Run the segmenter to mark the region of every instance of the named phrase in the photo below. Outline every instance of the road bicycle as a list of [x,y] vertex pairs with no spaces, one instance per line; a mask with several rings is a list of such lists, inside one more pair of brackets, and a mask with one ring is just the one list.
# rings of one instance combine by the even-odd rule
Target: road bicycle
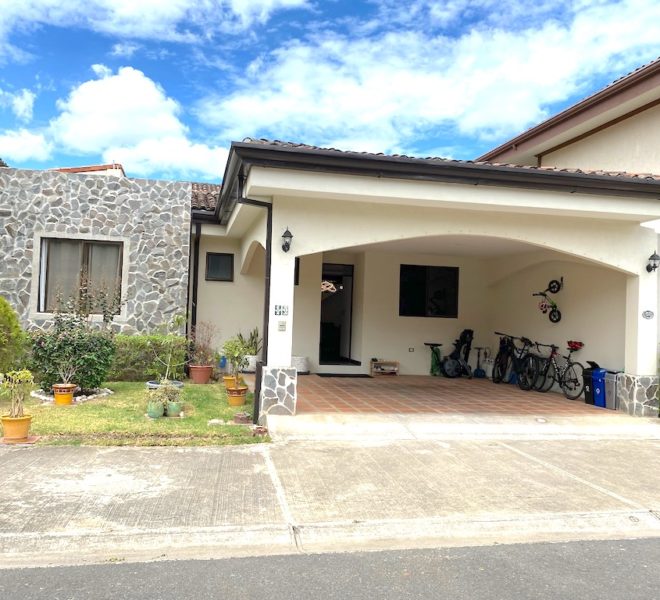
[[[522,391],[529,391],[536,379],[539,367],[537,357],[529,351],[534,344],[531,340],[525,337],[517,337],[499,332],[494,333],[500,336],[500,346],[494,361],[492,379],[494,383],[499,383],[505,380],[509,373],[509,383],[515,380]],[[516,345],[515,340],[522,342],[521,346]]]
[[469,329],[464,329],[461,333],[459,337],[454,343],[454,349],[451,354],[442,361],[441,365],[442,373],[449,378],[455,378],[465,374],[468,378],[472,378],[472,370],[468,362],[471,349],[471,344],[473,340],[474,334],[473,330]]
[[[570,339],[567,343],[568,355],[560,355],[558,351],[559,347],[555,345],[536,343],[535,345],[540,351],[540,347],[550,348],[550,354],[546,356],[537,356],[539,368],[533,387],[536,391],[547,392],[557,383],[566,397],[571,400],[576,400],[581,396],[584,386],[583,372],[584,368],[582,364],[572,360],[572,353],[578,351],[584,347],[584,343]],[[558,357],[565,361],[561,364],[557,361]]]

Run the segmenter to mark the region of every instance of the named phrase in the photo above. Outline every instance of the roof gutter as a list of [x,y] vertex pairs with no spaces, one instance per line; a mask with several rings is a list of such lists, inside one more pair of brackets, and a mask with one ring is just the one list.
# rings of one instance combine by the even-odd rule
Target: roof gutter
[[[233,178],[238,172],[247,173],[252,166],[335,173],[339,174],[460,184],[508,187],[574,193],[641,198],[660,200],[660,181],[638,178],[567,171],[546,170],[532,167],[519,167],[447,160],[422,159],[400,156],[375,155],[291,146],[278,146],[244,142],[236,142],[231,145],[230,156],[233,161]],[[222,194],[218,207],[224,216],[233,210],[232,199],[229,194]],[[227,185],[228,189],[235,186]]]

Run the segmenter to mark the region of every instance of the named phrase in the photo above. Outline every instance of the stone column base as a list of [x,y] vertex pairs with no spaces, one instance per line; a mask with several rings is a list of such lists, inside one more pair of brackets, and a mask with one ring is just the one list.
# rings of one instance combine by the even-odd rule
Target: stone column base
[[658,391],[660,380],[659,376],[646,376],[632,375],[620,372],[617,376],[617,409],[634,416],[651,417],[659,417],[659,408]]
[[297,389],[297,371],[295,368],[269,367],[264,365],[262,371],[259,423],[264,425],[267,415],[271,414],[280,415],[294,415],[296,411]]

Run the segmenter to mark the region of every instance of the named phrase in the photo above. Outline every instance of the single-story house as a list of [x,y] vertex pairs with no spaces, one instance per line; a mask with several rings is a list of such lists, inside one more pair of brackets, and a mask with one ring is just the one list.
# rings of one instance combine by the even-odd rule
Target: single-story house
[[[571,338],[585,342],[581,357],[623,373],[619,393],[622,409],[635,414],[658,415],[658,275],[648,264],[658,245],[657,233],[643,224],[660,218],[660,177],[639,172],[660,173],[660,60],[638,70],[475,161],[359,153],[274,141],[248,139],[232,144],[221,186],[130,179],[120,176],[0,169],[0,293],[8,297],[26,324],[41,325],[50,318],[56,286],[71,285],[83,266],[91,278],[111,276],[121,290],[122,310],[116,325],[127,331],[150,331],[175,313],[186,310],[191,326],[205,320],[217,325],[223,339],[259,327],[264,339],[260,413],[295,413],[297,372],[294,362],[315,373],[370,373],[372,357],[396,361],[401,374],[427,374],[430,360],[425,342],[451,343],[465,327],[475,330],[475,345],[497,348],[496,330],[563,345]],[[539,310],[534,295],[555,278],[564,284],[555,297],[562,319],[554,324]]]

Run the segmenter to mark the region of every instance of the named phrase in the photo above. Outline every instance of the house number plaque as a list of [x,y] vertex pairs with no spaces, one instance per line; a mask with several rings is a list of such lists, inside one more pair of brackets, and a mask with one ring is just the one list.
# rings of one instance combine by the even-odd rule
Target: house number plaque
[[654,312],[650,310],[646,310],[642,312],[642,317],[649,320],[654,318]]
[[288,316],[289,312],[289,306],[287,305],[275,305],[274,308],[274,315],[277,316]]

